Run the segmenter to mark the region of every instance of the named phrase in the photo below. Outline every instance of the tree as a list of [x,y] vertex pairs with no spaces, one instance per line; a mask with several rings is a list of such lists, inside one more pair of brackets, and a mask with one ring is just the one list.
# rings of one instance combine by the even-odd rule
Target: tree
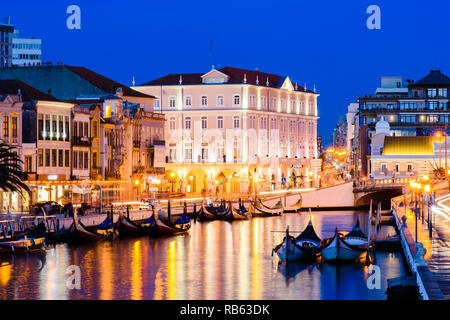
[[4,143],[0,143],[0,190],[7,192],[17,192],[21,194],[25,191],[31,193],[30,189],[23,181],[27,176],[23,171],[21,166],[22,162],[17,154],[13,151],[14,147]]

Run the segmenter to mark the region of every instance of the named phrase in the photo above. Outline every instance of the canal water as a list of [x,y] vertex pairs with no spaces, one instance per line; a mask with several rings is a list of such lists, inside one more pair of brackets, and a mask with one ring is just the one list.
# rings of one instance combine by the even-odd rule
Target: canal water
[[[291,263],[287,265],[279,262],[276,255],[271,256],[271,249],[282,240],[283,232],[288,224],[292,231],[303,230],[309,219],[309,213],[300,213],[268,218],[257,218],[247,221],[236,221],[232,223],[222,221],[198,222],[193,224],[189,234],[169,237],[152,238],[144,236],[123,238],[117,241],[85,243],[76,247],[66,244],[49,245],[44,253],[0,257],[0,299],[195,299],[347,299],[386,299],[387,279],[405,275],[407,271],[401,253],[376,252],[376,265],[380,267],[381,289],[369,289],[367,285],[367,267],[357,263],[339,265],[324,263]],[[367,223],[367,213],[350,212],[317,212],[313,215],[316,232],[321,238],[332,236],[336,227],[350,231],[359,215],[363,231]],[[68,289],[66,282],[68,277],[67,268],[72,265],[79,266],[81,274],[81,289]],[[394,234],[394,230],[384,229],[388,233]]]

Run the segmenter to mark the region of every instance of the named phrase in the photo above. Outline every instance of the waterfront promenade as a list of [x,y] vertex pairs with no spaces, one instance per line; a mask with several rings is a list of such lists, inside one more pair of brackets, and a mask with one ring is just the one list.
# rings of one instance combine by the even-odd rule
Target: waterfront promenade
[[[405,255],[413,272],[417,272],[419,288],[421,288],[420,281],[427,294],[429,299],[450,299],[450,210],[445,206],[446,200],[450,199],[448,194],[447,183],[437,186],[435,191],[436,203],[429,206],[425,203],[418,202],[419,214],[416,216],[414,212],[415,206],[411,195],[405,195],[392,199],[394,214],[399,228],[403,222],[402,217],[406,216],[406,224],[402,231],[402,239]],[[427,265],[422,265],[416,255],[416,242],[422,244],[426,252],[424,256]]]

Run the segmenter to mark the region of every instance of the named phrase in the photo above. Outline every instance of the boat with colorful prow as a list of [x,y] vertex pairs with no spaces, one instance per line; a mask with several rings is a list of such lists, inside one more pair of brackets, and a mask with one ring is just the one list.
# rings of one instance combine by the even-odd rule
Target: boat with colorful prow
[[197,215],[197,219],[200,221],[213,220],[219,220],[223,217],[222,216],[226,211],[226,210],[222,205],[218,206],[207,205],[206,206],[204,202],[202,202],[201,207]]
[[113,240],[118,236],[119,232],[113,222],[112,208],[111,210],[111,214],[107,213],[107,215],[104,221],[98,225],[94,226],[85,226],[82,222],[78,217],[77,213],[74,210],[74,222],[70,233],[69,238],[76,240]]
[[167,218],[164,218],[164,213],[161,209],[159,204],[156,204],[158,208],[154,207],[154,213],[153,215],[155,220],[157,233],[162,234],[177,234],[184,233],[188,232],[191,226],[190,220],[185,209],[183,213],[179,218],[172,222],[171,216],[171,212],[170,199],[168,202]]
[[276,252],[280,260],[286,262],[301,261],[316,258],[319,254],[319,250],[321,239],[317,235],[315,231],[312,223],[312,219],[310,219],[309,223],[300,235],[295,238],[289,234],[289,226],[287,226],[286,235],[281,243],[272,250]]
[[277,204],[273,207],[271,208],[265,205],[264,206],[258,198],[255,202],[250,202],[249,211],[251,213],[252,217],[262,217],[279,216],[283,213],[283,209],[281,205],[281,207]]
[[122,215],[120,216],[118,226],[120,231],[120,235],[149,235],[154,234],[157,228],[155,218],[153,214],[147,219],[136,221],[131,221],[129,213],[129,207],[127,207],[126,216]]
[[347,262],[359,260],[368,252],[368,241],[366,236],[361,230],[359,226],[359,217],[354,227],[349,233],[345,235],[336,228],[334,236],[323,240],[320,247],[321,254],[324,261],[334,262],[343,261],[347,261]]
[[37,251],[45,249],[45,237],[30,237],[26,234],[20,233],[16,233],[15,228],[15,220],[5,220],[0,222],[0,253],[4,254],[25,253],[33,251]]
[[242,205],[240,200],[239,203],[239,208],[237,209],[233,207],[231,201],[229,203],[229,208],[227,212],[223,215],[222,219],[226,221],[245,220],[249,220],[249,215],[248,217],[246,213],[247,211]]

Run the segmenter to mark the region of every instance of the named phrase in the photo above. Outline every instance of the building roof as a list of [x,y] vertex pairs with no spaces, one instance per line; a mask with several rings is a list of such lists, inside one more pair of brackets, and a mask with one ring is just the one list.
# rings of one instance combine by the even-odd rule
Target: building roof
[[386,136],[384,142],[383,150],[381,155],[388,156],[395,155],[395,156],[418,155],[434,155],[434,151],[433,136]]
[[425,86],[432,85],[450,85],[450,78],[445,75],[439,70],[431,70],[429,74],[425,77],[412,84],[411,86],[415,86],[420,85],[418,86],[427,85]]
[[[274,88],[280,88],[287,76],[282,76],[274,74],[262,72],[256,70],[252,70],[230,67],[228,66],[217,70],[230,77],[226,83],[231,84],[240,84],[244,83],[244,78],[246,83],[254,85],[266,86],[268,81],[268,86]],[[185,73],[183,74],[169,74],[160,78],[143,83],[139,86],[149,86],[172,85],[180,85],[180,77],[181,75],[182,85],[204,84],[202,77],[205,73]],[[314,93],[314,92],[299,85],[297,85],[297,91],[305,91],[309,93]]]
[[21,81],[16,79],[12,80],[0,80],[0,96],[6,94],[13,95],[17,95],[20,89],[22,97],[22,101],[26,102],[35,100],[54,101],[59,101],[51,95],[45,93],[36,89]]
[[43,66],[13,67],[5,68],[0,72],[0,79],[18,79],[44,92],[49,92],[54,96],[60,100],[72,100],[77,99],[81,96],[106,96],[115,95],[120,87],[124,96],[142,98],[154,98],[153,96],[142,93],[132,89],[124,85],[83,67],[77,67],[65,65],[45,65]]
[[124,96],[136,97],[149,98],[154,98],[154,96],[149,95],[139,92],[113,80],[103,76],[95,72],[83,67],[65,66],[70,70],[91,83],[91,84],[104,91],[111,94],[115,94],[118,88],[122,88]]

